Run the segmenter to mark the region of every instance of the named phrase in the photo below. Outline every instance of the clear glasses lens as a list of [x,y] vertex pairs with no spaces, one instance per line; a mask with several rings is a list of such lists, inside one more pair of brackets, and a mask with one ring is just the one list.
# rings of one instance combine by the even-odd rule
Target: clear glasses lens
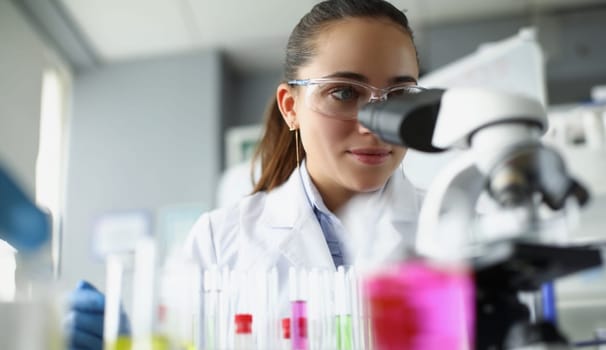
[[373,89],[365,85],[341,81],[322,82],[312,83],[307,86],[307,93],[306,97],[308,105],[314,110],[329,117],[347,120],[356,119],[360,108],[366,104],[372,102],[395,96],[401,96],[420,92],[423,89],[417,86],[405,85],[391,87],[378,94],[374,93]]

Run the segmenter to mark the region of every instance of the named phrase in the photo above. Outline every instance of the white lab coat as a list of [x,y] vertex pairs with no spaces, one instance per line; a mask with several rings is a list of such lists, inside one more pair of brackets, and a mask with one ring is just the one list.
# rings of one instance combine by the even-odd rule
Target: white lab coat
[[[283,185],[269,192],[261,192],[245,197],[233,206],[203,214],[192,228],[185,246],[186,253],[204,268],[214,265],[242,271],[249,271],[257,268],[266,269],[276,266],[280,272],[287,271],[289,267],[335,269],[332,258],[320,226],[306,197],[300,172],[295,170]],[[339,216],[351,237],[345,247],[352,265],[374,265],[405,258],[413,249],[418,216],[421,202],[421,193],[409,182],[400,166],[383,189],[374,193],[354,197]]]
[[[258,270],[266,271],[276,266],[278,277],[278,300],[270,301],[275,307],[281,318],[290,316],[289,301],[292,297],[288,287],[288,272],[290,267],[306,269],[321,269],[336,270],[322,230],[306,196],[302,177],[306,172],[295,170],[283,185],[269,192],[261,192],[245,197],[233,206],[219,209],[202,215],[194,226],[185,244],[186,254],[206,269],[214,265],[242,272],[246,276],[254,276]],[[400,167],[391,177],[383,189],[370,194],[357,195],[350,201],[339,216],[348,236],[344,243],[347,260],[353,265],[361,267],[358,271],[391,261],[404,259],[413,250],[421,199],[421,194],[404,175]],[[238,310],[249,312],[257,306],[256,312],[265,313],[263,305],[248,298],[260,285],[255,279],[239,288]],[[305,288],[318,288],[318,286],[306,286]],[[232,329],[226,334],[234,334]]]

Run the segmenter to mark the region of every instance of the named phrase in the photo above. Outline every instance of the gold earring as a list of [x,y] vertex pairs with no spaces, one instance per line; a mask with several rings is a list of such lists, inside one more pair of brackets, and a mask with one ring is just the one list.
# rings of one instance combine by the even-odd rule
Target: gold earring
[[295,135],[295,139],[296,155],[296,167],[299,168],[300,161],[299,150],[299,132],[298,128],[295,127],[294,124],[288,124],[289,126],[289,131],[293,131]]
[[295,129],[294,131],[295,135],[296,150],[296,154],[297,168],[298,168],[300,163],[299,150],[299,129]]

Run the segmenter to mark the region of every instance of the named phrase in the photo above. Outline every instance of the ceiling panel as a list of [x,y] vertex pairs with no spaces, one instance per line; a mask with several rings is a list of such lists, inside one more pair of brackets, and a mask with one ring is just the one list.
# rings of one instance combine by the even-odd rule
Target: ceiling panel
[[74,18],[76,23],[104,61],[110,61],[156,54],[160,53],[194,48],[198,44],[184,21],[182,3],[174,0],[89,0],[85,1],[77,0],[61,0],[69,14]]
[[227,53],[230,60],[236,67],[247,67],[251,69],[261,69],[274,68],[280,64],[288,36],[300,18],[318,1],[312,0],[299,1],[267,0],[250,1],[234,0],[213,1],[205,0],[184,0],[190,2],[200,34],[200,45],[210,45],[223,48]]
[[204,43],[226,44],[237,42],[245,42],[250,39],[267,38],[281,38],[288,35],[301,16],[307,12],[316,1],[300,1],[266,0],[254,1],[232,0],[213,1],[209,0],[183,0],[190,3],[201,33]]
[[[280,62],[286,40],[290,32],[301,16],[309,10],[318,0],[103,0],[57,0],[61,2],[104,62],[206,47],[216,47],[224,49],[233,60],[240,64],[258,67],[273,67]],[[406,10],[413,28],[439,23],[471,20],[523,13],[536,13],[554,8],[578,7],[585,4],[602,3],[606,0],[392,0],[394,6]]]

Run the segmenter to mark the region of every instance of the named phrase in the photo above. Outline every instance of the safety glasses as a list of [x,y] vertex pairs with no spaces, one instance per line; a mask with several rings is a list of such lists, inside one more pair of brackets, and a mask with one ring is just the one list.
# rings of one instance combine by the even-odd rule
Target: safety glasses
[[345,120],[356,120],[360,108],[369,103],[383,101],[394,96],[404,96],[421,92],[426,89],[416,85],[412,85],[409,82],[395,85],[384,88],[379,88],[354,80],[342,78],[319,78],[315,79],[293,80],[288,81],[289,85],[306,87],[305,100],[308,107],[313,110],[328,117]]

